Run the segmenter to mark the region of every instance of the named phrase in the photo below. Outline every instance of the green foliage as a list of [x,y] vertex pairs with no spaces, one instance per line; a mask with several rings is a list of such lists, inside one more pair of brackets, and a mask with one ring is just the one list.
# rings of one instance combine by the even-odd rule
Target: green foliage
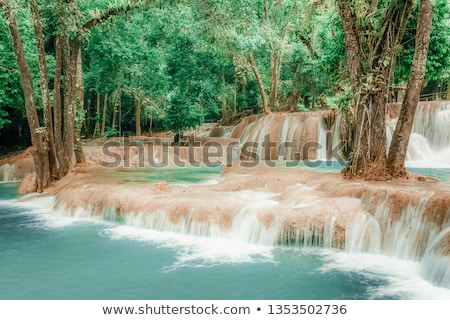
[[[446,0],[436,0],[433,12],[433,24],[430,38],[430,42],[425,77],[426,81],[437,80],[443,80],[450,79],[450,3]],[[418,9],[416,7],[408,23],[407,30],[403,39],[404,47],[400,54],[396,68],[395,79],[396,82],[407,81],[410,71],[414,53],[415,39],[417,24]]]
[[9,116],[7,112],[1,109],[0,110],[0,129],[2,129],[5,124],[8,124],[12,122],[8,119],[8,115]]
[[166,128],[173,131],[178,132],[193,128],[198,125],[202,123],[204,119],[204,115],[202,109],[197,105],[193,104],[189,97],[183,92],[177,92],[171,99],[170,106],[167,115],[164,120]]
[[116,126],[112,127],[107,127],[105,128],[104,137],[111,137],[118,136],[119,134],[119,132]]
[[348,85],[344,85],[342,89],[333,95],[328,97],[327,97],[326,101],[328,107],[339,110],[345,112],[349,111],[351,108],[353,101],[353,96],[352,91],[350,85],[346,84]]

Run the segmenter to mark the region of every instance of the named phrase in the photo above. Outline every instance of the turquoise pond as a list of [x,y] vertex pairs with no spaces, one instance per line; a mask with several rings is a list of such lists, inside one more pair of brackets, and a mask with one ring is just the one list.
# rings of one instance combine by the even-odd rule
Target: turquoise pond
[[[450,290],[434,286],[420,276],[420,262],[406,261],[380,255],[354,254],[329,249],[262,246],[223,239],[204,238],[138,228],[96,219],[78,219],[53,215],[51,211],[52,198],[44,198],[28,202],[19,202],[16,193],[17,183],[0,183],[0,299],[230,299],[445,299],[450,299]],[[140,178],[150,180],[166,180],[170,183],[210,183],[218,178],[222,168],[182,168],[163,171],[134,172],[125,170],[118,173],[121,178]],[[450,174],[445,170],[435,174],[441,178]]]

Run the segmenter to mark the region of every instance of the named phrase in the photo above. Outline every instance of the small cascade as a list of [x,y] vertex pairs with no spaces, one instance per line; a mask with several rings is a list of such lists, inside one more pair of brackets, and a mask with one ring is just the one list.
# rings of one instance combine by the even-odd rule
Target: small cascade
[[220,126],[212,127],[204,125],[205,126],[200,127],[195,134],[196,137],[203,137],[222,138],[229,138],[231,135],[234,128],[233,126]]
[[320,111],[296,113],[275,113],[258,118],[254,118],[255,121],[248,123],[247,118],[235,127],[231,136],[236,136],[236,133],[240,133],[239,137],[242,150],[241,159],[246,160],[269,160],[278,161],[315,160],[324,160],[333,158],[339,144],[339,124],[336,124],[335,110]]
[[442,227],[433,222],[429,221],[423,219],[427,202],[424,198],[418,206],[407,205],[402,211],[398,217],[393,217],[391,208],[387,197],[379,203],[374,214],[365,213],[363,212],[356,216],[347,228],[346,235],[345,250],[351,253],[362,253],[381,254],[403,259],[417,261],[422,258],[427,248],[436,238]]
[[0,167],[0,181],[7,182],[17,181],[23,178],[19,176],[18,168],[16,164],[5,164],[1,166]]
[[449,269],[450,261],[450,226],[441,232],[431,244],[428,248],[421,262],[421,273],[423,278],[436,285],[441,287],[450,288],[450,267]]
[[[450,167],[450,140],[450,102],[435,102],[422,102],[418,105],[410,139],[407,156],[406,160],[413,166],[425,166]],[[397,118],[394,118],[387,123],[387,144],[390,145],[397,120]]]

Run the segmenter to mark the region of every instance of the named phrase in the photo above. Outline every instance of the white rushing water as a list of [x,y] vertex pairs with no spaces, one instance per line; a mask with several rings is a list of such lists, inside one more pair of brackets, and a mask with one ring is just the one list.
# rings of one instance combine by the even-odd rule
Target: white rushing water
[[0,167],[0,181],[7,182],[17,181],[19,180],[18,171],[17,165],[13,164],[5,164],[1,166]]
[[[450,102],[440,102],[437,106],[424,102],[419,104],[417,110],[410,139],[406,161],[408,167],[440,168],[450,168]],[[391,123],[388,123],[387,130],[387,140],[389,145],[391,141],[393,130],[395,127],[397,119],[392,119]]]

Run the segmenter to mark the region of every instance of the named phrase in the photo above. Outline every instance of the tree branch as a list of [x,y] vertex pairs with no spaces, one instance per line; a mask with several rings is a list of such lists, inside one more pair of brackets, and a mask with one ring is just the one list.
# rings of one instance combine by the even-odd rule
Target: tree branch
[[[112,17],[126,13],[141,6],[141,5],[150,3],[153,0],[148,0],[144,1],[134,0],[135,1],[131,1],[128,5],[126,5],[119,7],[111,8],[102,13],[99,17],[95,18],[92,19],[83,24],[82,29],[84,30],[88,30],[97,25],[101,24]],[[0,0],[0,1],[4,1],[5,0]]]

